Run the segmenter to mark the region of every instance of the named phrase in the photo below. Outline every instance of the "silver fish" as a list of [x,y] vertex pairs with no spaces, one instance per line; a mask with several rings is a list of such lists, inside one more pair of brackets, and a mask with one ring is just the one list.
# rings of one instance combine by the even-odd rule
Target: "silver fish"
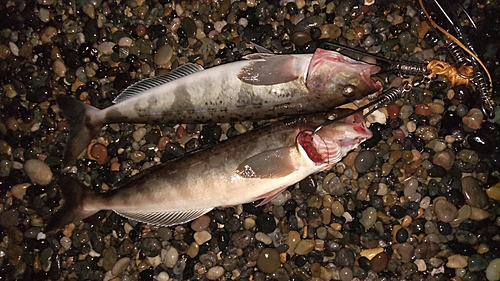
[[278,55],[258,53],[246,56],[245,60],[230,63],[204,70],[197,64],[188,63],[165,75],[146,79],[130,86],[115,99],[116,105],[100,110],[64,95],[58,95],[57,101],[69,125],[69,134],[64,159],[65,165],[69,164],[82,152],[104,124],[113,123],[186,123],[231,122],[247,120],[258,120],[325,111],[376,92],[382,88],[380,82],[375,83],[370,77],[379,71],[379,67],[354,60],[333,51],[318,49],[314,54]]
[[289,186],[310,175],[330,168],[363,141],[372,136],[372,132],[365,127],[363,117],[357,113],[322,128],[313,134],[316,127],[326,121],[325,114],[300,117],[273,123],[227,140],[210,148],[195,152],[153,168],[150,172],[146,171],[123,186],[105,193],[96,193],[68,176],[61,177],[60,184],[65,202],[47,225],[46,231],[50,232],[72,222],[77,222],[101,210],[112,210],[125,217],[147,223],[165,226],[173,225],[191,221],[217,207],[238,205],[262,199],[261,205],[269,202]]

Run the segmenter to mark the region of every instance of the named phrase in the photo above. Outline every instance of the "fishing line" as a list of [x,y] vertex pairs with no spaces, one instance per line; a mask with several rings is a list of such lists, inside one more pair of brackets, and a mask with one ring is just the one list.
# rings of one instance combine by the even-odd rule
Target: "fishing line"
[[[423,0],[419,0],[420,7],[427,18],[432,25],[437,29],[447,36],[477,61],[481,66],[485,72],[487,76],[490,83],[488,90],[488,92],[493,92],[491,87],[492,83],[492,79],[489,72],[486,67],[476,54],[473,52],[459,40],[441,27],[433,20],[425,8],[423,2]],[[443,73],[437,73],[443,75],[450,79],[450,81],[456,81],[458,84],[464,78],[460,77],[456,68],[445,66],[449,63],[438,61],[431,63],[434,61],[431,61],[428,66],[428,70],[432,72],[433,70],[441,72]],[[463,73],[468,74],[474,72],[472,66],[464,66],[465,69],[459,70]],[[451,78],[449,77],[459,76],[458,78]],[[450,70],[452,68],[455,70]]]

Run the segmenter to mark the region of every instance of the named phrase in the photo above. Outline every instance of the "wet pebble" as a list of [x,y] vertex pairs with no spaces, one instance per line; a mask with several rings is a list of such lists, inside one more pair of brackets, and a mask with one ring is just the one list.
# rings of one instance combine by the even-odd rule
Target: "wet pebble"
[[155,64],[161,66],[166,64],[171,60],[173,52],[173,50],[171,46],[167,44],[164,45],[158,49],[155,55],[153,60]]
[[385,251],[374,256],[371,260],[371,268],[374,272],[378,272],[383,271],[387,267],[389,260],[387,254],[386,255]]
[[153,257],[159,255],[161,250],[161,245],[160,241],[156,238],[149,237],[141,240],[140,244],[140,248],[144,253],[145,255],[149,257]]
[[480,185],[479,181],[471,176],[468,176],[461,179],[462,188],[462,192],[464,196],[467,203],[471,206],[479,208],[485,208],[488,204],[488,197],[485,191]]
[[204,215],[194,220],[193,221],[191,224],[191,228],[195,231],[200,231],[204,230],[209,226],[210,222],[210,217],[206,215]]
[[262,271],[266,273],[272,274],[273,273],[280,267],[280,260],[279,253],[273,248],[266,248],[261,251],[257,260],[257,267]]
[[113,276],[117,276],[121,274],[122,272],[126,270],[129,265],[131,261],[131,259],[127,257],[123,257],[115,263],[116,264],[112,267],[111,272]]
[[375,162],[375,158],[376,160],[375,154],[370,150],[364,150],[358,154],[355,159],[354,166],[355,164],[356,170],[360,173],[364,173],[370,169],[373,165]]
[[496,258],[489,263],[486,269],[486,278],[490,281],[499,280],[500,278],[500,258]]
[[28,159],[24,164],[24,168],[26,172],[26,173],[32,181],[40,185],[45,185],[49,184],[52,180],[53,176],[53,174],[49,166],[44,162],[40,160],[36,159]]
[[208,241],[212,238],[212,235],[207,231],[205,230],[201,230],[203,231],[196,232],[193,237],[196,242],[198,245],[202,245],[204,243]]
[[207,271],[206,277],[209,280],[216,280],[221,277],[224,273],[224,268],[221,266],[215,266],[211,268]]
[[473,108],[468,111],[466,115],[462,117],[462,121],[465,125],[474,130],[476,130],[480,128],[483,121],[483,114],[480,109],[476,108]]
[[315,241],[311,239],[306,239],[299,241],[294,250],[295,254],[300,255],[306,255],[312,251],[314,249],[315,245]]
[[448,223],[454,220],[458,217],[458,211],[456,207],[451,203],[445,199],[444,198],[440,198],[435,202],[434,206],[434,210],[438,219],[439,220],[443,222]]

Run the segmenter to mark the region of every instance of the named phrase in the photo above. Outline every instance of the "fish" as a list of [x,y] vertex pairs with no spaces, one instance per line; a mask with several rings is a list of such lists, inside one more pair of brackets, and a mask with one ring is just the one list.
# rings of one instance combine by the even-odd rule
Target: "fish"
[[271,201],[289,186],[295,184],[309,175],[329,169],[350,151],[372,136],[372,132],[366,127],[361,113],[355,113],[321,128],[314,132],[317,127],[329,118],[323,113],[291,118],[262,126],[245,134],[239,135],[212,146],[156,166],[140,173],[122,186],[103,193],[93,191],[68,175],[62,175],[58,181],[64,201],[62,205],[47,224],[45,230],[48,234],[71,223],[76,223],[102,210],[111,210],[124,217],[145,223],[162,226],[169,226],[188,222],[197,218],[217,207],[226,207],[261,200],[259,206]]
[[279,55],[264,53],[249,54],[242,60],[206,69],[197,64],[187,63],[162,76],[153,77],[142,80],[126,88],[114,101],[114,105],[101,109],[82,103],[67,95],[57,95],[56,100],[68,124],[68,134],[63,160],[64,167],[73,162],[87,146],[105,124],[114,123],[164,123],[162,124],[252,121],[319,112],[325,112],[340,105],[363,98],[380,91],[382,87],[380,81],[374,82],[371,77],[381,69],[377,66],[354,60],[334,51],[318,49],[312,54],[301,54]]

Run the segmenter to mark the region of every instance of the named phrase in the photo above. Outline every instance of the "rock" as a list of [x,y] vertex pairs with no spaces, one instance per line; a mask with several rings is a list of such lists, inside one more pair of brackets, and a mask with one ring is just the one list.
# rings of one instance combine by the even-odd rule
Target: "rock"
[[315,241],[312,239],[304,239],[299,242],[295,248],[294,251],[297,255],[306,255],[311,252],[314,248],[315,244]]
[[438,219],[438,220],[449,223],[458,217],[458,211],[456,207],[451,203],[445,199],[444,198],[440,198],[435,202],[434,206],[434,210]]
[[257,260],[257,266],[262,272],[270,274],[274,273],[280,266],[280,257],[278,252],[273,248],[266,248],[261,251]]
[[173,248],[175,247],[171,247],[167,250],[163,249],[161,251],[161,259],[164,264],[169,268],[170,268],[174,267],[178,260],[179,256],[177,249]]
[[206,229],[209,225],[211,220],[209,216],[208,215],[204,215],[194,220],[191,224],[191,229],[193,229],[195,231],[201,231]]
[[360,222],[367,230],[372,227],[375,223],[377,219],[377,210],[373,207],[369,207],[363,211],[360,220]]
[[49,184],[52,180],[53,176],[53,174],[49,166],[44,162],[40,160],[36,159],[28,159],[24,164],[24,168],[29,178],[34,182],[40,185],[45,185]]
[[196,232],[193,236],[194,239],[197,244],[200,245],[204,244],[206,242],[211,240],[212,236],[208,231],[204,230],[203,230],[199,232]]
[[465,125],[474,130],[476,130],[480,128],[483,121],[483,114],[480,109],[476,108],[471,108],[466,115],[462,117],[462,121]]
[[485,208],[488,204],[488,197],[484,189],[480,186],[480,182],[476,179],[470,176],[468,176],[461,179],[462,188],[462,192],[468,204],[473,207],[481,208]]
[[465,268],[467,265],[467,261],[464,256],[457,254],[456,254],[448,257],[448,261],[446,264],[447,267],[456,269],[459,268]]
[[295,248],[300,241],[301,240],[300,235],[297,231],[296,231],[293,230],[288,233],[288,236],[286,240],[286,244],[289,246],[288,249],[287,253],[291,256],[294,252]]
[[224,268],[221,266],[215,266],[211,268],[207,271],[206,277],[209,280],[216,280],[221,277],[224,273]]
[[115,264],[111,270],[111,272],[113,276],[117,276],[121,274],[122,272],[126,270],[131,261],[131,259],[127,257],[123,257],[115,263]]
[[490,281],[499,280],[500,278],[500,258],[496,258],[489,263],[487,268],[486,269],[486,278]]
[[387,267],[388,263],[389,260],[387,254],[384,252],[382,252],[378,254],[371,259],[371,268],[374,272],[378,272],[382,271]]
[[166,64],[170,62],[171,58],[172,58],[173,50],[171,46],[167,44],[165,44],[159,48],[154,56],[154,58],[153,60],[155,64],[161,66]]

